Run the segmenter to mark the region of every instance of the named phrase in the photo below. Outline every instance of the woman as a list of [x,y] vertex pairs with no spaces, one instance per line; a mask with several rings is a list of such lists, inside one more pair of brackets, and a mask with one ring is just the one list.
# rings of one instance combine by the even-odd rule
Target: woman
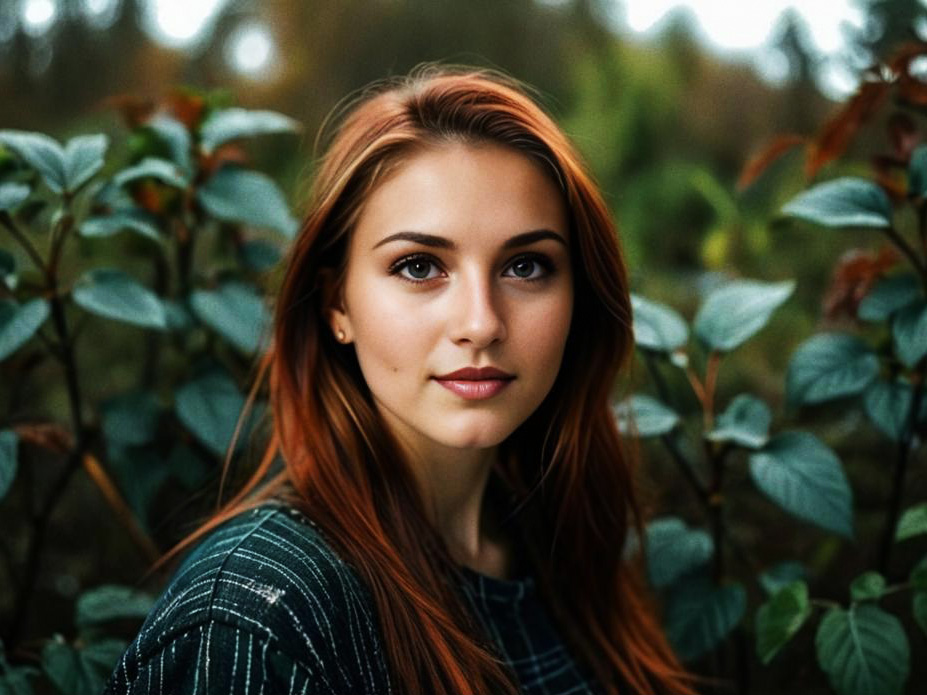
[[641,531],[630,457],[623,451],[609,405],[610,387],[633,350],[627,277],[613,227],[599,193],[562,131],[513,81],[490,72],[429,67],[369,91],[341,125],[317,172],[304,226],[292,247],[276,306],[273,343],[266,360],[275,431],[261,464],[242,491],[186,543],[203,539],[182,566],[111,677],[109,692],[334,693],[690,693],[691,685],[663,636],[635,569],[622,555],[631,528]]

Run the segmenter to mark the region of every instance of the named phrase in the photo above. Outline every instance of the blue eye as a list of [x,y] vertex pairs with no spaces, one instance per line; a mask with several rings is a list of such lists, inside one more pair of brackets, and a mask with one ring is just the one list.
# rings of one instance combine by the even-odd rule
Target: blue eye
[[[414,284],[423,284],[440,276],[440,266],[436,259],[426,254],[414,254],[399,259],[388,269],[389,275],[394,275],[407,282]],[[505,277],[512,277],[529,282],[544,280],[552,274],[555,269],[553,264],[549,258],[540,254],[527,254],[516,257],[506,268]]]

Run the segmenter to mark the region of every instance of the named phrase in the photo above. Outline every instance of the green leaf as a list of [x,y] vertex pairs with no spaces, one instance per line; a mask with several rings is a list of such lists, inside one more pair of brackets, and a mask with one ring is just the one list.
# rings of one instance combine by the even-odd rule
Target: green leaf
[[866,179],[845,177],[823,183],[801,193],[784,206],[782,210],[783,214],[828,227],[868,227],[879,228],[890,227],[892,223],[892,208],[890,200],[880,186]]
[[189,183],[182,171],[172,162],[153,157],[149,157],[144,159],[138,164],[118,172],[113,178],[113,182],[119,187],[136,180],[146,178],[152,178],[172,187],[180,189],[185,189]]
[[757,655],[767,665],[781,649],[801,628],[812,613],[808,595],[808,588],[804,581],[795,581],[782,588],[770,599],[759,608],[756,617]]
[[833,452],[812,434],[803,432],[787,432],[775,436],[760,450],[749,456],[750,473],[757,487],[782,508],[798,517],[847,537],[852,537],[852,492],[839,460]]
[[142,619],[146,617],[154,602],[153,596],[129,587],[116,585],[104,585],[85,592],[77,600],[75,612],[75,624],[80,628],[96,625],[110,621],[131,618],[137,618]]
[[636,344],[642,348],[662,352],[672,352],[685,345],[688,341],[689,334],[687,324],[678,313],[666,305],[648,300],[632,293],[631,298],[633,317],[633,331]]
[[[176,392],[175,410],[179,419],[194,435],[201,443],[218,456],[224,456],[232,437],[237,420],[245,404],[245,400],[235,383],[223,372],[210,372],[186,384]],[[243,446],[249,427],[245,427],[237,441],[236,450]],[[251,415],[251,422],[255,422],[255,415]]]
[[894,313],[917,300],[921,295],[920,287],[916,276],[910,273],[899,273],[880,279],[858,305],[857,315],[860,319],[868,321],[885,321]]
[[104,317],[144,327],[166,329],[166,319],[164,307],[158,297],[127,274],[117,269],[100,268],[86,272],[75,284],[72,294],[75,302],[88,312]]
[[194,324],[193,317],[183,304],[177,301],[167,299],[161,301],[165,309],[167,324],[169,330],[179,333],[187,332]]
[[923,632],[927,635],[927,592],[917,592],[913,595],[912,602],[912,611],[916,622]]
[[895,536],[895,541],[902,541],[918,535],[927,534],[927,501],[913,506],[905,510],[897,524]]
[[909,368],[913,368],[927,352],[927,301],[921,300],[902,309],[895,315],[892,324],[892,328],[895,350],[900,360]]
[[872,603],[853,604],[849,610],[834,608],[828,611],[818,627],[815,641],[818,661],[838,695],[893,695],[902,693],[910,668],[910,652],[907,638],[899,620]]
[[660,588],[670,585],[680,577],[707,563],[713,555],[713,541],[708,533],[700,529],[689,529],[681,519],[674,517],[665,517],[652,520],[646,527],[646,536],[647,566],[650,580],[654,587]]
[[150,215],[141,209],[127,209],[125,210],[117,210],[106,216],[88,218],[79,226],[79,233],[85,237],[107,237],[123,231],[130,231],[151,239],[163,245],[163,240],[159,232],[156,220]]
[[733,350],[762,329],[768,322],[772,314],[792,293],[795,285],[793,281],[767,283],[745,280],[732,282],[715,290],[708,296],[695,317],[694,329],[701,341],[711,349],[723,352]]
[[738,584],[716,587],[705,577],[699,575],[688,581],[678,582],[669,597],[666,612],[667,634],[679,657],[684,661],[691,661],[712,650],[741,622],[746,606],[746,594],[742,586]]
[[270,325],[270,316],[261,297],[254,288],[237,282],[228,282],[215,291],[198,290],[191,293],[190,306],[199,319],[244,352],[251,353],[257,350]]
[[102,134],[77,136],[68,141],[64,151],[64,162],[66,190],[73,193],[78,190],[104,166],[104,157],[108,144],[108,137]]
[[904,380],[899,379],[893,382],[878,380],[871,384],[864,394],[864,408],[870,419],[880,431],[894,441],[899,441],[904,433],[910,413],[913,399],[913,390],[911,384]]
[[908,175],[909,182],[908,189],[910,195],[921,197],[927,193],[927,146],[923,145],[918,145],[911,153]]
[[241,108],[229,108],[213,112],[201,128],[201,144],[205,152],[209,153],[219,145],[230,140],[264,134],[284,132],[298,132],[301,127],[299,122],[276,112],[259,110],[248,110]]
[[796,562],[783,562],[762,573],[759,577],[759,581],[764,590],[771,596],[790,583],[801,580],[806,580],[808,575],[806,568],[800,563]]
[[724,412],[716,420],[714,429],[705,435],[710,441],[730,441],[747,448],[757,449],[765,445],[768,440],[768,432],[772,417],[769,407],[761,399],[745,394],[740,394],[735,398]]
[[191,157],[191,140],[190,133],[181,121],[162,113],[156,115],[144,124],[153,131],[160,140],[166,144],[170,152],[171,158],[188,179],[193,172],[193,165]]
[[24,160],[27,164],[41,175],[49,189],[58,194],[63,193],[67,186],[67,177],[64,151],[57,141],[41,133],[12,130],[1,130],[0,135],[0,144]]
[[277,246],[263,240],[252,240],[244,243],[238,249],[240,261],[248,268],[258,272],[262,272],[270,269],[277,265],[283,256]]
[[177,478],[184,487],[191,490],[196,488],[204,482],[208,473],[208,468],[202,459],[188,446],[182,443],[176,443],[168,456],[167,463],[170,474]]
[[927,556],[925,556],[913,569],[910,576],[910,581],[916,592],[927,592]]
[[17,433],[12,430],[0,430],[0,500],[2,500],[9,490],[16,475],[18,464],[18,443],[19,439]]
[[854,579],[850,586],[851,600],[855,602],[880,599],[884,593],[886,586],[885,578],[879,573],[874,571],[868,571],[859,576]]
[[102,404],[102,426],[107,442],[121,446],[144,445],[153,441],[156,434],[160,409],[156,395],[151,391],[126,393],[108,400]]
[[129,447],[116,442],[108,442],[107,450],[110,466],[124,497],[144,529],[149,530],[147,523],[149,509],[153,501],[171,472],[166,461],[149,447]]
[[668,433],[680,423],[680,417],[674,411],[659,401],[651,397],[639,394],[635,394],[616,405],[614,409],[620,431],[624,434],[631,434],[641,437],[649,437],[658,436]]
[[5,359],[28,341],[38,330],[47,318],[50,310],[47,300],[36,298],[21,305],[9,300],[0,300],[0,361]]
[[291,214],[284,196],[272,180],[260,173],[226,165],[214,175],[197,191],[197,198],[205,210],[214,217],[220,220],[245,224],[275,230],[290,238],[294,236],[299,223]]
[[844,334],[827,333],[816,335],[802,343],[793,354],[788,367],[786,379],[786,400],[793,405],[812,404],[861,393],[876,377],[879,371],[879,359],[867,344],[854,336]]
[[69,695],[97,695],[102,691],[109,676],[127,646],[124,641],[109,639],[91,643],[81,649],[77,649],[67,644],[59,637],[46,643],[42,653],[42,668],[60,692]]
[[0,185],[0,211],[13,211],[30,196],[31,191],[28,185],[15,183],[4,183]]
[[30,680],[39,674],[39,670],[31,666],[14,666],[9,664],[5,657],[2,642],[0,642],[0,695],[33,695],[33,689]]

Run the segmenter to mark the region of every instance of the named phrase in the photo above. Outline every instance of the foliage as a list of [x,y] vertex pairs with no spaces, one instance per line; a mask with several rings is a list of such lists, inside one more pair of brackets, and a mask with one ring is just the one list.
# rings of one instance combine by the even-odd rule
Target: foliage
[[[895,457],[883,470],[892,493],[881,509],[883,530],[871,549],[872,565],[850,583],[845,596],[820,597],[798,558],[764,571],[758,563],[731,562],[751,555],[732,530],[735,521],[728,486],[744,464],[756,489],[783,512],[835,536],[834,542],[856,543],[853,492],[843,464],[831,446],[806,428],[772,431],[773,409],[755,394],[739,393],[721,410],[716,403],[719,370],[730,354],[762,330],[793,292],[795,282],[732,281],[710,292],[695,314],[692,327],[673,308],[640,296],[633,296],[635,341],[651,377],[654,394],[636,393],[615,407],[619,427],[640,437],[660,440],[701,504],[702,520],[691,525],[676,517],[655,518],[647,527],[646,554],[651,581],[666,599],[666,628],[682,658],[693,662],[713,654],[722,674],[746,672],[742,655],[731,665],[729,643],[741,641],[748,628],[754,632],[756,656],[768,665],[802,632],[814,624],[814,653],[821,671],[837,694],[903,693],[911,668],[911,638],[902,621],[881,603],[890,595],[908,593],[912,598],[901,618],[925,631],[927,555],[915,568],[899,572],[892,562],[893,547],[899,542],[923,542],[927,529],[927,506],[922,501],[903,510],[906,473],[927,435],[927,150],[913,119],[927,115],[927,88],[909,75],[912,61],[927,54],[927,44],[906,47],[883,68],[874,68],[855,96],[808,146],[806,172],[813,175],[845,152],[863,124],[874,118],[893,93],[899,109],[887,120],[893,151],[875,159],[875,177],[842,176],[813,185],[784,204],[781,214],[812,228],[866,230],[891,242],[889,251],[856,253],[839,266],[828,304],[852,315],[857,331],[826,331],[810,336],[794,348],[785,377],[786,415],[807,417],[823,404],[863,411]],[[765,152],[746,165],[740,185],[747,186],[783,152],[807,139],[788,135],[776,138]],[[699,404],[695,414],[683,410],[685,399],[670,387],[675,371],[683,372]],[[686,436],[696,426],[701,447],[694,446]],[[766,600],[749,601],[754,583]],[[704,375],[692,365],[704,362]]]
[[[273,268],[282,255],[277,245],[293,237],[297,226],[282,192],[268,176],[247,167],[248,155],[240,143],[245,137],[297,131],[296,121],[276,113],[223,107],[208,96],[189,93],[131,123],[129,165],[119,167],[109,158],[110,140],[106,135],[80,135],[63,144],[41,133],[0,130],[0,227],[5,233],[0,254],[0,355],[3,384],[15,395],[29,386],[35,365],[49,363],[66,386],[65,412],[41,413],[12,396],[0,418],[0,503],[33,494],[17,478],[40,455],[55,455],[62,463],[32,523],[23,576],[11,576],[15,612],[3,637],[16,666],[0,651],[0,692],[31,693],[36,678],[66,694],[99,692],[127,643],[110,632],[110,626],[144,617],[152,606],[152,596],[120,585],[105,585],[83,592],[76,599],[73,637],[57,634],[34,649],[20,644],[24,622],[34,609],[35,587],[47,541],[46,528],[78,469],[83,468],[150,561],[160,553],[146,532],[148,506],[170,476],[191,489],[199,485],[206,470],[215,469],[226,453],[246,402],[242,389],[250,359],[265,348],[270,315],[263,299],[262,272]],[[100,363],[108,354],[93,334],[107,330],[107,323],[121,324],[141,338],[140,347],[121,351],[115,361]],[[129,388],[114,392],[86,382],[87,374],[141,364],[147,367]],[[212,241],[235,247],[231,260],[213,252],[211,265],[194,265],[195,249]],[[67,249],[77,243],[95,248],[91,267],[81,267],[84,255]],[[264,407],[258,400],[242,431],[253,431]],[[108,252],[120,265],[98,263]],[[70,430],[53,423],[64,416],[70,420]]]

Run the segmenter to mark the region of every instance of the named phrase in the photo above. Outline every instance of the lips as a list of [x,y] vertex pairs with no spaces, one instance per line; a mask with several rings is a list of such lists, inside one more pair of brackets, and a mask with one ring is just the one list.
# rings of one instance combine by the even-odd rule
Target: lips
[[513,380],[515,376],[493,367],[485,367],[481,368],[467,367],[447,374],[434,377],[440,381],[446,380],[465,381],[496,380]]
[[439,384],[450,391],[467,400],[481,400],[493,397],[507,386],[516,376],[492,367],[477,368],[468,367],[443,375],[434,377]]

